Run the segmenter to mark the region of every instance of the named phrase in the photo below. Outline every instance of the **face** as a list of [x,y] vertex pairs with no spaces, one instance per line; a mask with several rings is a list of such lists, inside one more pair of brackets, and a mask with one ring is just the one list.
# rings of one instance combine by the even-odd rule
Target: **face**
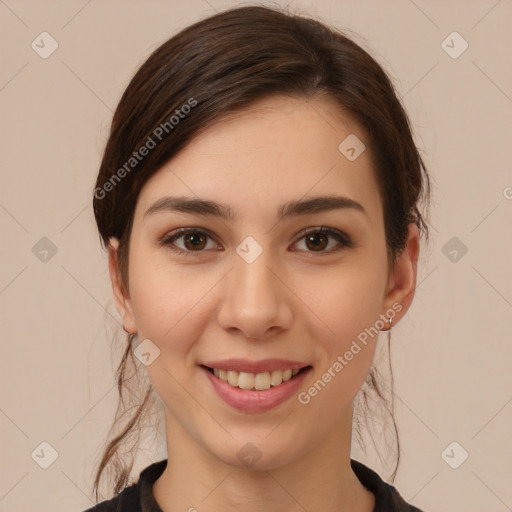
[[[328,99],[294,99],[275,96],[259,101],[250,108],[219,122],[194,140],[146,183],[138,196],[129,250],[129,292],[123,295],[118,282],[115,250],[111,250],[110,268],[117,306],[127,331],[138,332],[139,341],[148,340],[152,361],[146,368],[151,382],[165,406],[167,427],[190,448],[226,463],[241,466],[240,450],[250,442],[256,447],[261,467],[272,468],[298,459],[350,424],[352,402],[372,365],[379,329],[389,327],[380,315],[393,316],[393,327],[409,306],[415,285],[418,234],[412,227],[409,248],[397,261],[394,271],[389,271],[385,242],[383,212],[366,135],[353,119]],[[235,390],[201,366],[233,359],[245,360],[246,365],[269,359],[282,359],[277,365],[309,367],[291,379],[266,391]],[[209,201],[223,205],[232,217],[212,214],[212,209],[174,209],[167,197]],[[349,160],[337,147],[352,133],[367,147],[355,160]],[[289,206],[324,196],[345,198],[329,208],[320,200],[303,209]],[[266,387],[266,376],[256,378]],[[243,368],[232,361],[226,367]],[[252,373],[264,373],[265,365]]]

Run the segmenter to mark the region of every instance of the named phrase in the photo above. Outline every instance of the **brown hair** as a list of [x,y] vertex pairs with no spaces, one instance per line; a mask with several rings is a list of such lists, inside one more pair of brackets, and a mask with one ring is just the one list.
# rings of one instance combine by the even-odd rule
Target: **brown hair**
[[[128,259],[130,236],[138,194],[146,181],[198,134],[231,113],[271,94],[279,94],[307,98],[323,95],[333,99],[356,119],[367,132],[383,207],[386,243],[390,265],[394,264],[397,254],[406,246],[408,223],[415,223],[428,240],[428,227],[417,205],[430,196],[429,176],[414,142],[408,118],[387,75],[370,54],[339,31],[316,20],[275,8],[248,6],[226,10],[191,25],[158,47],[140,67],[124,92],[115,112],[95,187],[93,203],[95,217],[103,246],[107,247],[110,236],[119,239],[118,260],[123,287],[128,290]],[[127,364],[138,373],[131,348],[132,335],[128,335],[124,353],[116,373],[119,397],[119,404],[110,434],[128,410],[123,393],[137,395],[135,409],[117,435],[111,439],[103,453],[94,484],[97,500],[100,477],[108,465],[114,468],[114,495],[127,485],[134,459],[128,464],[118,453],[128,437],[138,431],[149,405],[155,401],[154,392],[148,381],[143,393],[140,380],[128,378]],[[371,391],[387,403],[378,382],[376,370],[373,366],[358,396],[364,408],[368,408],[368,398]],[[391,410],[398,451],[394,480],[400,457],[399,440],[393,413],[392,374],[391,370]],[[356,414],[355,431],[361,441]]]

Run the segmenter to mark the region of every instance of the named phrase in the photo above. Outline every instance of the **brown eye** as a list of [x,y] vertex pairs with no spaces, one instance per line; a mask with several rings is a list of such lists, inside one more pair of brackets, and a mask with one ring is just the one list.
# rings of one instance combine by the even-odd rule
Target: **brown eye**
[[[308,231],[299,239],[299,241],[303,240],[306,247],[306,252],[329,253],[346,248],[352,247],[352,241],[346,234],[330,229],[326,229],[322,228]],[[334,249],[325,250],[329,245],[332,238],[338,242],[338,248],[334,247]]]
[[[173,234],[165,237],[160,241],[161,244],[176,252],[178,252],[187,256],[192,255],[199,255],[207,247],[208,239],[213,239],[206,231],[192,228],[187,228],[179,230]],[[181,246],[176,243],[182,239]],[[215,243],[212,248],[216,248]]]
[[329,237],[324,233],[317,232],[306,235],[305,239],[307,247],[313,250],[313,251],[322,250],[328,245],[328,241]]
[[183,235],[184,244],[186,248],[190,250],[199,249],[203,249],[206,245],[205,241],[206,237],[196,232],[186,233],[188,234]]
[[[209,248],[218,249],[211,235],[207,232],[201,229],[193,228],[182,228],[160,240],[161,244],[178,253],[188,256],[198,256],[208,248],[208,239],[212,240],[213,246]],[[306,231],[298,241],[304,241],[306,247],[305,251],[310,253],[329,254],[353,246],[352,242],[349,236],[336,230],[330,229],[326,229],[322,228]],[[339,247],[334,246],[327,250],[332,240],[337,241]],[[181,240],[181,244],[176,243]]]

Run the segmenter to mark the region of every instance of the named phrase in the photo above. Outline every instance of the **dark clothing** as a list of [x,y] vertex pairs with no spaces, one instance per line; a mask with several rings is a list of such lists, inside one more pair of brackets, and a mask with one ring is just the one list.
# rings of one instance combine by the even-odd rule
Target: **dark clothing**
[[[167,458],[147,467],[141,472],[138,482],[126,488],[113,498],[102,502],[93,507],[82,512],[162,512],[152,493],[152,485],[162,474],[167,464]],[[375,507],[373,512],[422,512],[421,510],[405,502],[394,486],[384,482],[376,472],[358,461],[351,459],[351,467],[362,484],[375,495]]]

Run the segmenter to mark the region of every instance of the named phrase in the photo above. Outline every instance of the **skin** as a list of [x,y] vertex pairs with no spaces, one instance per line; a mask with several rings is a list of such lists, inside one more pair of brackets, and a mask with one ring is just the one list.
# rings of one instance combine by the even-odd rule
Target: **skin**
[[[129,291],[123,291],[116,256],[117,240],[112,237],[109,252],[109,267],[116,305],[127,332],[138,332],[139,340],[151,339],[161,353],[146,369],[151,382],[165,406],[168,466],[152,490],[162,510],[254,511],[277,510],[281,512],[310,510],[372,512],[375,496],[360,483],[350,466],[353,400],[365,380],[374,358],[377,335],[305,406],[294,397],[265,413],[243,413],[223,403],[197,365],[200,361],[236,357],[258,360],[270,357],[298,360],[314,367],[299,391],[307,390],[348,349],[359,333],[371,326],[396,303],[402,306],[393,319],[393,328],[410,307],[414,294],[419,246],[417,226],[410,224],[407,246],[391,269],[386,254],[382,204],[373,170],[368,138],[357,122],[326,97],[305,100],[273,95],[216,124],[195,139],[146,183],[138,196],[129,252]],[[145,211],[160,197],[179,194],[228,204],[236,216],[236,221],[169,211],[144,216]],[[339,209],[277,221],[277,209],[283,202],[324,194],[341,194],[362,203],[368,215],[352,209]],[[174,242],[176,247],[195,253],[187,258],[157,243],[163,236],[183,227],[203,228],[214,234],[197,249],[183,237]],[[349,234],[354,247],[343,247],[334,237],[310,243],[299,232],[305,228],[318,229],[323,225]],[[351,132],[366,144],[366,150],[354,161],[349,161],[337,147]],[[236,247],[249,235],[261,245],[263,253],[250,265],[236,253]],[[261,451],[261,459],[252,467],[245,466],[236,453],[250,441]]]

